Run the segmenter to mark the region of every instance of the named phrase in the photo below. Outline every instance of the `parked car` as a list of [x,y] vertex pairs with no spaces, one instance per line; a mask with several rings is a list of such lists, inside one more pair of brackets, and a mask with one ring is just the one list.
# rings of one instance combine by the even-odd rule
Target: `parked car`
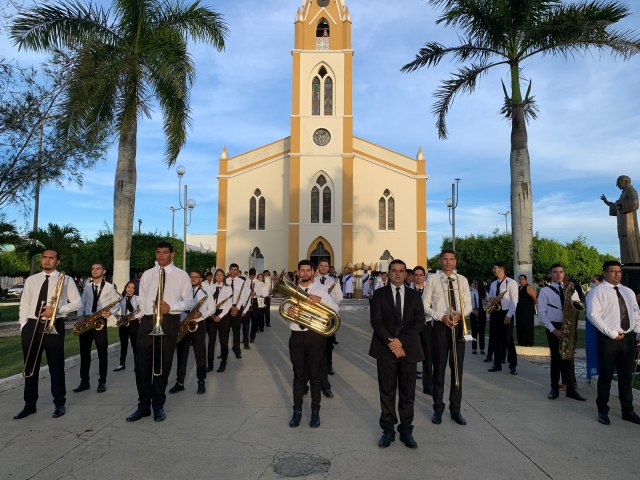
[[17,284],[12,287],[8,289],[7,294],[10,298],[11,297],[21,298],[24,288],[24,284]]

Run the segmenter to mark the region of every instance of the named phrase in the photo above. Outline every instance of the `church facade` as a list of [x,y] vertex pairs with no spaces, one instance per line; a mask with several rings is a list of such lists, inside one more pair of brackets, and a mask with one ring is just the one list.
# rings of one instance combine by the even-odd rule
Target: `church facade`
[[392,258],[402,258],[409,267],[419,264],[426,265],[426,169],[424,155],[420,147],[415,160],[353,135],[352,82],[353,50],[351,44],[351,15],[343,0],[305,0],[297,12],[294,23],[292,106],[290,136],[237,156],[230,156],[225,148],[220,156],[218,180],[219,184],[217,267],[225,268],[234,261],[243,269],[295,270],[300,258],[318,259],[327,256],[340,273],[349,263],[385,264]]

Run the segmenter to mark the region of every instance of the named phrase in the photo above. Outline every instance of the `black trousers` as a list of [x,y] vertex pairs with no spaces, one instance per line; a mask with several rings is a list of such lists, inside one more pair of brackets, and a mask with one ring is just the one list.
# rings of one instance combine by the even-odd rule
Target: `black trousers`
[[[452,413],[459,413],[461,408],[462,392],[462,379],[465,351],[465,342],[456,340],[462,337],[462,326],[459,324],[456,328],[456,339],[455,343],[456,351],[456,355],[454,358],[453,345],[452,329],[441,322],[434,322],[432,343],[433,349],[433,383],[434,391],[433,395],[434,407],[434,412],[443,413],[445,406],[443,399],[446,367],[448,362],[451,373],[451,377],[449,397],[449,408]],[[455,386],[456,371],[453,358],[457,359],[457,371],[459,383],[458,387]]]
[[472,350],[477,350],[479,344],[480,351],[484,351],[485,347],[486,312],[479,312],[479,314],[470,313],[470,318],[472,337],[477,340],[472,340]]
[[326,366],[328,367],[333,365],[332,359],[333,357],[333,353],[335,342],[335,335],[333,335],[329,337],[325,337],[325,350]]
[[[155,409],[163,407],[166,397],[165,392],[173,360],[180,320],[180,315],[165,314],[161,322],[161,326],[165,334],[161,336],[153,336],[149,335],[154,326],[154,319],[152,315],[143,316],[140,321],[137,340],[136,377],[136,381],[138,392],[138,408],[147,409],[151,406]],[[154,348],[155,350],[155,365],[153,364]],[[161,372],[161,375],[153,375],[153,372]]]
[[177,370],[176,382],[183,384],[186,374],[189,353],[192,346],[196,362],[196,375],[199,383],[204,383],[206,376],[206,332],[207,334],[206,323],[207,319],[198,323],[198,329],[194,332],[187,332],[182,341],[176,344]]
[[242,340],[243,344],[248,345],[250,340],[251,322],[251,308],[245,312],[242,312],[247,314],[246,315],[240,314],[241,318],[242,332]]
[[[59,335],[46,334],[42,340],[42,347],[38,353],[32,377],[25,378],[24,394],[25,408],[32,409],[36,407],[38,395],[39,371],[43,350],[46,354],[51,380],[51,391],[55,406],[65,405],[66,399],[66,394],[64,360],[64,318],[57,318],[55,327]],[[25,363],[37,321],[34,319],[29,319],[21,331],[21,341]],[[41,321],[38,333],[34,339],[31,356],[35,355],[41,335],[42,323]]]
[[519,314],[516,310],[516,331],[518,344],[521,346],[534,346],[534,312],[524,312]]
[[[562,360],[559,350],[560,346],[560,339],[555,335],[547,330],[546,329],[547,338],[550,351],[550,371],[551,389],[558,390],[560,378],[562,378],[562,382],[566,385],[567,390],[575,390],[577,385],[575,374],[574,360]],[[554,327],[561,330],[562,324],[553,322]]]
[[517,356],[513,339],[513,319],[509,325],[504,325],[504,320],[507,315],[507,310],[501,310],[490,313],[490,328],[494,328],[490,333],[490,337],[495,337],[494,346],[493,362],[494,366],[502,368],[502,364],[505,358],[508,359],[509,367],[513,368],[517,366]]
[[324,353],[325,338],[321,335],[310,330],[302,331],[292,331],[289,340],[289,352],[294,374],[293,385],[293,392],[294,408],[298,409],[302,408],[303,401],[304,389],[308,377],[310,382],[311,404],[312,410],[319,410],[321,397],[321,365]]
[[135,364],[137,340],[137,333],[139,325],[139,320],[134,321],[130,321],[128,326],[124,327],[119,327],[119,337],[121,345],[120,354],[120,365],[126,365],[127,352],[129,342],[131,346],[134,358],[134,366]]
[[90,384],[91,347],[94,341],[95,341],[99,364],[99,383],[106,383],[106,379],[108,366],[108,345],[107,328],[105,323],[105,327],[99,331],[93,329],[84,333],[79,336],[80,354],[80,375],[81,383]]
[[420,334],[420,339],[425,359],[422,362],[423,371],[422,382],[423,387],[429,389],[429,388],[433,389],[433,371],[432,340],[433,326],[431,321],[428,321]]
[[[325,343],[325,355],[321,359],[320,368],[320,372],[321,390],[324,391],[331,390],[332,386],[329,380],[328,370],[328,366],[326,354],[327,348],[327,344],[331,343],[332,348],[333,346],[332,341],[332,337],[324,337]],[[308,370],[305,375],[305,386],[306,386],[310,378]]]
[[268,296],[265,299],[265,304],[264,315],[265,323],[267,327],[270,327],[271,320],[270,313],[270,302],[271,298],[272,297]]
[[608,404],[612,378],[617,369],[619,398],[623,415],[634,412],[633,403],[632,378],[635,365],[636,345],[634,332],[625,335],[622,340],[614,340],[598,331],[597,336],[597,342],[599,362],[599,374],[597,386],[597,397],[596,402],[599,413],[608,413],[609,409]]
[[400,422],[397,428],[400,434],[406,433],[411,434],[413,430],[412,422],[414,417],[414,408],[417,364],[402,359],[385,360],[377,359],[378,384],[380,397],[381,411],[379,422],[380,427],[385,433],[392,434],[395,430],[395,426],[398,422],[398,416],[396,416],[396,392],[399,392],[398,411]]
[[251,319],[250,340],[255,340],[258,331],[264,331],[265,320],[264,317],[264,309],[258,308],[252,308],[249,314]]
[[228,348],[229,334],[230,332],[229,315],[226,315],[221,318],[219,322],[214,322],[212,317],[206,318],[206,329],[208,336],[207,363],[213,365],[215,356],[215,350],[217,337],[219,337],[221,349],[221,362],[226,363],[228,356],[229,349]]
[[229,319],[230,323],[230,327],[232,334],[232,349],[236,354],[240,354],[240,331],[243,324],[243,320],[239,312],[236,316],[230,316]]

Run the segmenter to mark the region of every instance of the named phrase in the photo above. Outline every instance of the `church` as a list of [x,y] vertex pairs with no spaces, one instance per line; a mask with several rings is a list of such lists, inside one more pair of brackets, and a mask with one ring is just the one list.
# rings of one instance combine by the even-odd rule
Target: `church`
[[339,273],[348,265],[362,263],[384,269],[392,258],[402,258],[410,268],[417,264],[426,265],[427,257],[426,206],[426,165],[421,147],[414,159],[353,135],[354,118],[352,100],[353,54],[351,34],[352,19],[344,0],[305,0],[295,14],[290,135],[248,152],[231,157],[224,147],[219,162],[219,184],[217,248],[217,266],[223,269],[236,262],[242,269],[295,270],[299,259],[306,258],[315,261],[326,256]]

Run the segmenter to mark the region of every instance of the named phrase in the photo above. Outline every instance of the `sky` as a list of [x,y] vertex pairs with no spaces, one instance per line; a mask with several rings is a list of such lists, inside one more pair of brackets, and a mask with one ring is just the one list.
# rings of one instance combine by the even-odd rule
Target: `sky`
[[[473,95],[457,97],[448,116],[448,140],[439,140],[431,112],[434,90],[457,66],[446,59],[437,67],[403,75],[400,70],[428,40],[453,46],[459,42],[455,31],[435,24],[437,13],[423,0],[346,0],[351,13],[354,56],[354,135],[414,158],[420,146],[426,157],[428,256],[438,253],[443,238],[452,234],[446,202],[455,178],[460,178],[458,206],[456,210],[456,236],[505,231],[505,212],[510,210],[510,177],[509,170],[510,126],[498,113],[504,100],[500,80],[508,81],[508,68],[500,67],[481,79]],[[640,74],[640,56],[625,62],[598,51],[570,58],[539,57],[525,63],[522,76],[529,81],[540,111],[538,119],[528,124],[535,232],[564,243],[581,236],[602,252],[619,256],[616,221],[599,198],[604,193],[611,200],[617,199],[616,177],[624,173],[640,184],[640,98],[637,94]],[[289,135],[294,17],[300,0],[201,1],[223,14],[230,30],[224,53],[199,43],[190,47],[198,75],[191,94],[192,126],[176,165],[185,165],[189,197],[197,201],[188,232],[210,234],[217,230],[218,159],[224,145],[232,157]],[[41,194],[40,223],[74,224],[87,240],[113,224],[113,185],[117,155],[115,145],[93,170],[85,172],[83,186],[46,187]],[[172,207],[178,207],[178,176],[164,161],[164,140],[159,110],[139,124],[137,161],[138,177],[134,229],[142,219],[142,232],[171,232]],[[4,35],[0,40],[0,55],[29,65],[44,61],[44,55],[17,50]],[[2,211],[22,229],[31,228],[33,218],[13,206]],[[633,13],[619,28],[640,31],[640,5],[626,0]],[[181,212],[176,212],[176,233],[182,229]]]

